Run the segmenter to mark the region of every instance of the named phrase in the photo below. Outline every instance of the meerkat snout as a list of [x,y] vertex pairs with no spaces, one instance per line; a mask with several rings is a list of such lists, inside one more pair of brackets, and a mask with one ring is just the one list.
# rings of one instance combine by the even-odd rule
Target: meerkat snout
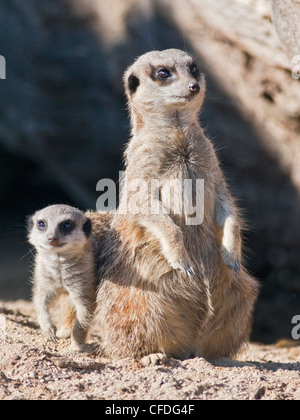
[[55,244],[58,244],[58,238],[54,236],[50,235],[52,236],[48,237],[48,241],[51,245],[55,246]]
[[197,83],[191,84],[189,86],[189,90],[193,95],[196,94],[200,92],[200,86],[198,82]]

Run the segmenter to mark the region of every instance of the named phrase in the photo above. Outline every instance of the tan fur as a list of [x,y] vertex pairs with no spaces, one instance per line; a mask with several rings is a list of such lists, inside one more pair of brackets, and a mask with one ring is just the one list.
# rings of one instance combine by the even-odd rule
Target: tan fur
[[[105,239],[110,229],[111,222],[114,214],[110,212],[97,212],[90,210],[84,214],[92,223],[92,235],[91,239],[93,246],[94,260],[91,267],[97,273],[101,264],[100,257],[102,253],[105,242]],[[70,338],[76,319],[76,311],[67,293],[61,293],[53,303],[50,308],[54,324],[58,327],[57,334],[57,338]],[[94,288],[93,295],[93,302],[92,310],[95,311],[96,291],[97,287]]]
[[[44,334],[54,342],[57,338],[68,338],[71,334],[71,349],[77,351],[83,351],[87,349],[85,343],[95,307],[96,295],[96,257],[101,251],[101,247],[109,225],[110,213],[93,215],[90,211],[84,214],[79,210],[69,206],[61,205],[54,205],[37,212],[28,221],[29,233],[28,237],[29,241],[36,249],[33,292],[33,298],[40,326]],[[68,233],[61,228],[67,220],[72,222],[73,228]],[[96,227],[97,234],[92,234],[91,219]],[[38,225],[41,221],[45,224],[45,228],[40,230]]]
[[[198,124],[198,114],[204,98],[205,86],[204,76],[196,71],[191,57],[179,50],[168,50],[161,52],[151,52],[139,58],[126,72],[124,78],[132,124],[132,136],[125,153],[126,167],[125,182],[143,178],[149,187],[152,179],[158,180],[161,188],[173,179],[204,179],[204,219],[202,224],[193,226],[187,224],[188,214],[175,214],[176,197],[168,203],[157,197],[157,204],[161,212],[154,215],[147,212],[147,197],[141,196],[139,211],[135,214],[129,210],[125,215],[119,210],[129,203],[133,196],[131,192],[121,195],[120,207],[114,218],[111,231],[108,235],[102,257],[106,260],[100,270],[100,286],[98,292],[96,322],[103,332],[101,349],[109,356],[143,358],[145,364],[162,358],[151,356],[155,353],[181,358],[193,355],[209,357],[234,356],[249,336],[252,312],[258,289],[256,281],[249,276],[241,265],[241,224],[237,209],[229,192],[212,145]],[[169,69],[172,76],[165,78],[157,77],[160,69]],[[169,215],[163,212],[168,207]]]

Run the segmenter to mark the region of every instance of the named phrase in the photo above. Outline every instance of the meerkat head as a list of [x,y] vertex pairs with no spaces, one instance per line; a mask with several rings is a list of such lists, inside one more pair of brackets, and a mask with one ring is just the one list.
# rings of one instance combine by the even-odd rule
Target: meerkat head
[[80,250],[85,246],[91,235],[92,225],[91,220],[84,215],[80,210],[66,205],[53,205],[36,212],[33,216],[28,216],[27,221],[28,239],[30,244],[34,246],[37,250],[41,249],[58,253]]
[[125,89],[129,105],[136,123],[142,125],[145,120],[161,117],[166,119],[168,115],[173,115],[177,113],[185,114],[190,120],[197,117],[205,96],[205,79],[204,74],[200,72],[197,65],[192,57],[183,51],[174,49],[150,52],[138,58],[134,64],[125,72],[124,79]]

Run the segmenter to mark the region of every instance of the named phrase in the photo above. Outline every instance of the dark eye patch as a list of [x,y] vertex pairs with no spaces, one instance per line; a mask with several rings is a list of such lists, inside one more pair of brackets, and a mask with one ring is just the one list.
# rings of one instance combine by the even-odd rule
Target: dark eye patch
[[61,223],[60,222],[59,228],[62,233],[66,235],[66,234],[70,234],[75,228],[75,223],[71,220],[67,220]]
[[196,64],[194,63],[190,65],[189,68],[189,69],[191,73],[195,78],[196,79],[198,79],[200,75],[199,69],[198,68]]
[[175,68],[171,68],[166,66],[160,65],[162,66],[152,66],[151,64],[149,75],[150,77],[153,81],[158,83],[163,86],[164,85],[169,83],[167,82],[171,82],[175,78],[176,72]]
[[157,75],[160,79],[167,79],[171,77],[172,75],[172,74],[170,70],[166,68],[163,68],[158,70]]

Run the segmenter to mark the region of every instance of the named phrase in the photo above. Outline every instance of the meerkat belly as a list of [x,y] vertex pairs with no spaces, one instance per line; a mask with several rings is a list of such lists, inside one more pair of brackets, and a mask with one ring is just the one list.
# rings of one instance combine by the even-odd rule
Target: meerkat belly
[[[199,327],[199,320],[203,320],[207,317],[206,297],[199,292],[199,288],[195,286],[194,291],[191,286],[186,294],[177,284],[170,286],[168,279],[161,278],[161,284],[154,287],[151,283],[140,285],[119,285],[111,279],[105,280],[99,290],[98,299],[98,318],[101,322],[103,348],[107,354],[119,357],[133,357],[138,358],[154,352],[165,352],[167,355],[182,358],[189,356],[192,352],[195,339],[195,333]],[[180,283],[179,277],[176,283]]]
[[106,354],[118,357],[134,357],[138,358],[154,352],[164,352],[168,355],[181,358],[187,357],[192,353],[195,340],[195,335],[201,325],[205,325],[210,313],[209,289],[206,283],[205,274],[202,267],[198,267],[199,253],[201,246],[201,238],[198,227],[192,226],[184,233],[196,238],[187,241],[193,244],[196,274],[196,278],[188,278],[185,274],[173,269],[161,253],[161,249],[159,244],[150,233],[140,229],[137,225],[130,224],[128,220],[123,229],[118,224],[118,230],[122,235],[122,240],[118,237],[114,238],[118,246],[112,246],[109,260],[116,261],[117,267],[108,267],[105,271],[98,294],[98,315],[97,319],[100,323],[102,344]]

